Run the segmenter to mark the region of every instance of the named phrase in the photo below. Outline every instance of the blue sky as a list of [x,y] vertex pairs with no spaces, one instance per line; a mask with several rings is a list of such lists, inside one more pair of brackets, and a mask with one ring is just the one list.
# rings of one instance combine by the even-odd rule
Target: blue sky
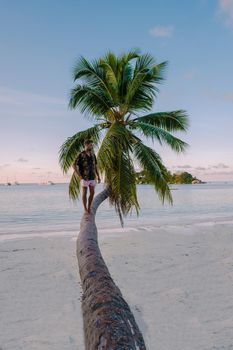
[[186,170],[205,180],[233,180],[233,136],[233,76],[232,72],[233,52],[233,0],[155,1],[146,0],[142,2],[120,0],[113,2],[102,0],[96,1],[52,0],[48,1],[24,0],[0,0],[0,171],[0,182],[17,180],[23,182],[38,182],[50,179],[56,181],[68,181],[70,176],[63,177],[58,164],[58,149],[64,140],[76,132],[89,126],[89,122],[81,116],[78,111],[70,111],[67,106],[69,93],[72,83],[71,71],[76,59],[81,55],[89,59],[99,57],[109,50],[119,53],[132,48],[140,48],[142,53],[148,52],[155,56],[158,62],[168,59],[169,65],[166,74],[166,79],[160,87],[160,93],[153,109],[158,111],[186,109],[190,117],[190,127],[188,133],[180,136],[191,145],[185,154],[176,155],[166,147],[154,146],[161,155],[167,167],[172,171]]

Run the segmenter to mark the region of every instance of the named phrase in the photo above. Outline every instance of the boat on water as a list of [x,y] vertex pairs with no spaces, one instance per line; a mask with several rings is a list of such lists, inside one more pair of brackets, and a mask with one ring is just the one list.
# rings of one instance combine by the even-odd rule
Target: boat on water
[[44,182],[38,183],[41,185],[55,185],[55,183],[51,181],[46,181],[48,182]]

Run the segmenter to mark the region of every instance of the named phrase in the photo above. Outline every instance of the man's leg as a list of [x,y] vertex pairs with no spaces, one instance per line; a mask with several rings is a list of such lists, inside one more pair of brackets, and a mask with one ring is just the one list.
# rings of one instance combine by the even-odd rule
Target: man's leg
[[88,211],[90,214],[90,210],[91,206],[94,196],[95,190],[95,186],[91,186],[90,184],[89,188],[90,192],[88,200]]
[[87,191],[88,187],[82,186],[82,200],[84,208],[84,209],[87,213]]

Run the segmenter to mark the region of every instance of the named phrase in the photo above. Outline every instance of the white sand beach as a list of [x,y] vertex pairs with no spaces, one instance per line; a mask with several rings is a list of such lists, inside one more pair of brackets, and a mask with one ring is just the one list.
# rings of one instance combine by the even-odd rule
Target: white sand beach
[[[132,309],[144,336],[148,349],[171,350],[233,350],[233,226],[231,222],[184,225],[141,228],[111,233],[99,232],[100,245],[107,264],[113,277]],[[1,240],[0,245],[1,276],[0,295],[0,350],[63,350],[84,349],[82,327],[82,320],[80,303],[81,291],[75,252],[75,234],[60,236],[46,234],[40,237],[26,237]]]

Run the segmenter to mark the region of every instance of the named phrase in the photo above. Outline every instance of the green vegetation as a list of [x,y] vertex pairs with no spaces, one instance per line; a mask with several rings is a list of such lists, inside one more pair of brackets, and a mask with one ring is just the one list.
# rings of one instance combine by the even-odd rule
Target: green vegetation
[[[110,204],[114,205],[121,219],[129,213],[133,207],[139,212],[139,206],[136,189],[136,173],[134,165],[135,159],[145,173],[148,180],[154,187],[163,203],[165,199],[172,204],[172,198],[167,179],[167,170],[159,154],[143,142],[140,138],[156,141],[160,144],[166,144],[174,151],[178,153],[183,152],[188,144],[172,134],[187,131],[188,125],[188,116],[184,110],[180,110],[161,112],[151,112],[154,103],[158,92],[158,84],[164,80],[163,74],[168,62],[157,63],[153,56],[149,54],[139,54],[139,50],[133,50],[118,56],[111,52],[91,62],[82,57],[77,62],[73,71],[73,77],[76,84],[71,91],[69,105],[71,109],[79,108],[81,112],[93,121],[93,125],[88,129],[76,133],[67,139],[60,148],[59,162],[63,172],[67,173],[78,154],[82,150],[84,140],[88,138],[93,140],[98,152],[97,157],[98,165],[105,183],[112,188],[109,198]],[[80,188],[79,179],[74,171],[69,186],[69,194],[72,199],[76,199],[79,195]],[[77,113],[77,125],[81,115]],[[151,113],[145,115],[145,111]]]
[[[194,182],[195,183],[202,183],[202,181],[198,179],[191,174],[187,172],[172,173],[169,171],[167,171],[166,176],[166,181],[170,184],[190,184]],[[144,171],[141,171],[136,173],[136,180],[137,184],[148,184],[151,182],[147,179],[146,174]]]

